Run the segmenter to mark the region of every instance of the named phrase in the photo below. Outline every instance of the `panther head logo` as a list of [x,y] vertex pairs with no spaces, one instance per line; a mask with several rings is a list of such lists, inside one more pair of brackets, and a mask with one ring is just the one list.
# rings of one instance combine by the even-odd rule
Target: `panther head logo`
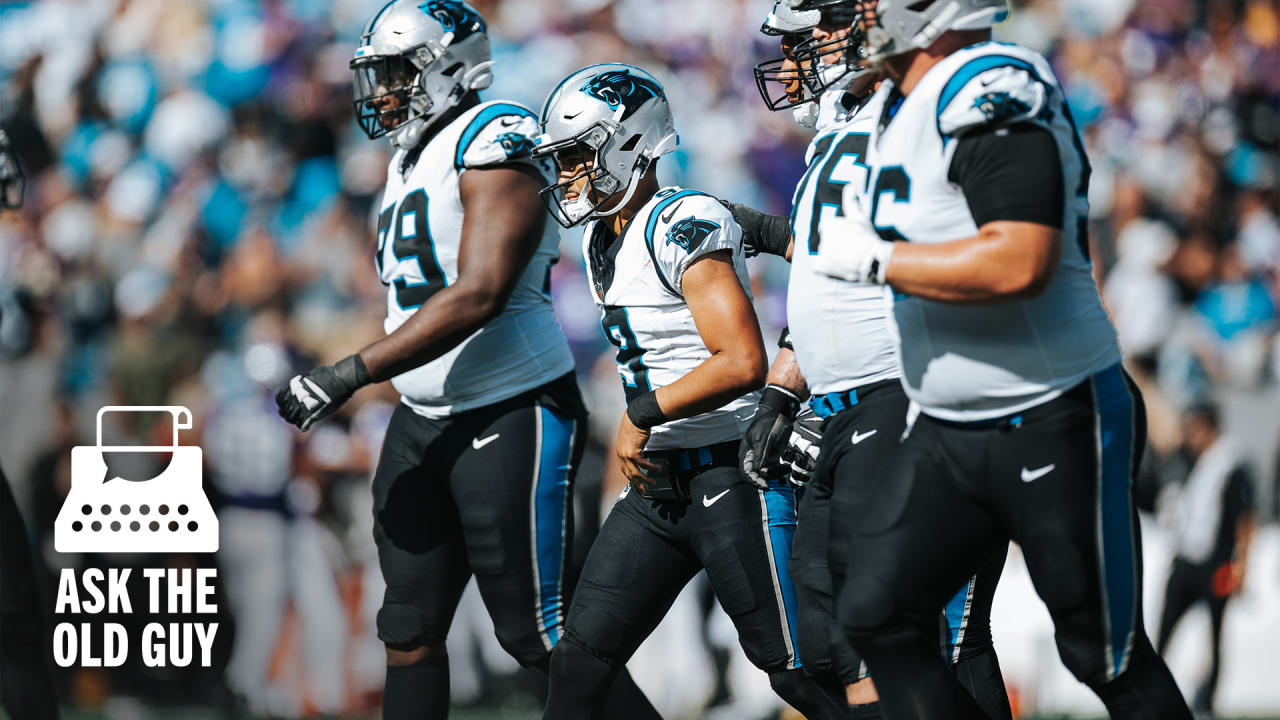
[[720,225],[711,221],[698,219],[692,216],[683,219],[670,226],[666,234],[666,243],[678,245],[687,252],[691,251],[698,246],[713,232],[720,229]]
[[605,71],[593,76],[581,87],[581,91],[606,103],[611,109],[616,110],[621,106],[626,108],[622,117],[623,121],[635,113],[643,103],[652,98],[666,98],[662,87],[651,79],[634,75],[627,69]]
[[419,9],[435,18],[441,25],[444,33],[454,33],[454,41],[460,40],[477,31],[484,33],[487,29],[487,25],[481,16],[468,5],[458,0],[426,0],[418,5]]
[[974,107],[978,109],[992,122],[996,122],[1024,115],[1030,111],[1030,106],[1025,102],[1012,96],[1006,92],[990,92],[975,98]]
[[525,135],[513,132],[509,132],[496,136],[495,141],[501,145],[509,158],[528,157],[532,152],[534,148],[534,143],[532,139]]

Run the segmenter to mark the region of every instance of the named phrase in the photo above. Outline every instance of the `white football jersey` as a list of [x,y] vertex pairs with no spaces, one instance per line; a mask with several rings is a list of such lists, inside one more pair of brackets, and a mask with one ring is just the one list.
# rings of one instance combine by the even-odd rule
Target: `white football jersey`
[[790,220],[794,242],[787,296],[787,319],[798,364],[813,395],[841,391],[898,376],[894,337],[890,328],[890,306],[882,286],[848,283],[819,273],[813,268],[820,241],[818,229],[823,219],[839,214],[843,189],[846,184],[865,185],[867,177],[866,155],[871,131],[878,118],[880,103],[869,101],[851,110],[838,103],[843,88],[823,94],[822,103],[840,108],[809,145],[806,155],[807,170],[796,188]]
[[834,83],[816,100],[817,114],[814,129],[819,136],[849,121],[860,108],[847,106],[842,103],[845,90],[857,76],[853,73],[847,73]]
[[1064,175],[1064,220],[1060,262],[1047,289],[1035,298],[985,305],[942,304],[896,293],[892,311],[899,337],[904,388],[926,413],[946,420],[971,421],[995,418],[1041,404],[1121,359],[1115,332],[1102,306],[1089,261],[1085,232],[1088,209],[1088,161],[1059,84],[1046,59],[1029,49],[1004,43],[983,42],[954,53],[930,69],[892,115],[888,103],[894,83],[886,81],[877,92],[877,110],[868,153],[869,178],[857,200],[882,237],[920,243],[940,243],[976,236],[978,229],[960,187],[947,180],[959,135],[978,127],[1033,123],[1051,132],[1057,143]]
[[[538,131],[537,117],[525,107],[508,102],[488,102],[466,111],[430,138],[403,176],[400,169],[407,152],[401,149],[392,157],[378,221],[376,264],[381,280],[388,287],[385,331],[389,334],[401,326],[430,296],[458,279],[457,265],[463,221],[458,179],[466,169],[510,162],[529,163],[545,178],[555,177],[549,162],[526,158]],[[553,310],[549,289],[550,267],[559,259],[557,226],[548,222],[540,245],[518,283],[503,313],[440,358],[393,378],[392,383],[410,408],[422,415],[437,418],[496,403],[552,380],[574,369],[571,353]]]
[[[654,195],[628,224],[620,237],[593,250],[593,239],[602,221],[594,220],[585,225],[583,255],[595,301],[602,313],[602,326],[608,339],[617,347],[618,366],[627,400],[677,381],[710,356],[681,293],[682,274],[695,259],[714,251],[731,250],[738,279],[750,298],[750,286],[741,243],[741,230],[727,209],[713,197],[696,191],[668,186]],[[754,415],[759,393],[751,392],[716,410],[654,427],[646,449],[694,448],[741,438]]]

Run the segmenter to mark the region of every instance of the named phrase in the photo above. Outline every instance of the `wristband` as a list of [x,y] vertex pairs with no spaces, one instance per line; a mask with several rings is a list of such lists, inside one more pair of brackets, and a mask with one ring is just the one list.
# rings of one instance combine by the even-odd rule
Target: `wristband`
[[783,387],[775,384],[768,384],[762,392],[759,405],[773,409],[788,418],[794,419],[800,408],[800,401],[797,395]]
[[779,338],[777,342],[777,347],[788,349],[794,351],[794,347],[791,340],[791,336],[789,330],[789,326],[785,326],[782,330]]
[[667,417],[661,408],[656,398],[656,391],[650,391],[636,397],[627,405],[627,414],[631,421],[637,428],[646,430],[669,421]]
[[359,354],[357,353],[351,355],[335,364],[334,369],[339,379],[344,382],[354,391],[372,382],[372,378]]

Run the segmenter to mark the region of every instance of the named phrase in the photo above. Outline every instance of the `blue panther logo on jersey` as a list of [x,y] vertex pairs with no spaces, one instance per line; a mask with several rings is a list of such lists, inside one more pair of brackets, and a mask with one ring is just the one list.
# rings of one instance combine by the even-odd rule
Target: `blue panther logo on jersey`
[[455,33],[454,41],[463,39],[476,31],[483,32],[487,31],[487,25],[481,16],[469,6],[457,0],[426,0],[417,6],[425,13],[432,16],[439,22],[446,33]]
[[688,253],[698,246],[713,232],[717,230],[722,226],[714,222],[706,220],[701,220],[691,216],[680,220],[669,228],[666,234],[666,243],[678,245]]
[[509,158],[527,157],[531,154],[534,148],[534,143],[532,139],[525,135],[513,132],[509,132],[496,136],[495,141],[501,145]]
[[1012,118],[1026,115],[1030,110],[1030,106],[1025,102],[1012,96],[1006,92],[992,92],[979,96],[974,103],[974,107],[978,109],[993,123]]
[[607,71],[591,77],[580,89],[586,94],[601,100],[614,110],[621,106],[626,108],[622,118],[624,120],[630,117],[643,103],[652,98],[666,98],[662,88],[655,80],[634,75],[628,69]]

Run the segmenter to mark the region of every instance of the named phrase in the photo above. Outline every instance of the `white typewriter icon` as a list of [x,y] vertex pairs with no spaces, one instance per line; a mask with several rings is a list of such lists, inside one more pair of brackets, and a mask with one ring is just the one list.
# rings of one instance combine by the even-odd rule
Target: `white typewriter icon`
[[[213,552],[218,549],[219,533],[217,518],[202,488],[202,452],[199,447],[178,445],[178,430],[192,428],[191,410],[180,406],[106,406],[97,413],[97,445],[73,447],[71,469],[72,486],[55,522],[55,550],[64,553],[86,553],[95,552],[134,553]],[[173,420],[173,441],[171,446],[102,446],[102,417],[109,412],[158,412],[170,412]],[[157,453],[172,454],[168,466],[160,475],[140,483],[109,475],[110,469],[104,456],[110,453]]]

